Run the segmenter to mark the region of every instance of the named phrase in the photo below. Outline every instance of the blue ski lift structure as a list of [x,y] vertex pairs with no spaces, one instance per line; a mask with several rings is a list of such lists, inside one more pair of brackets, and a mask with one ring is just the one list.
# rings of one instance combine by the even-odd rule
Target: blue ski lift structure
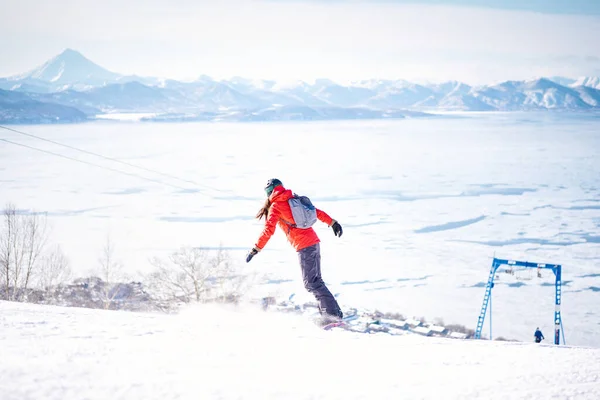
[[[490,311],[490,340],[492,340],[492,329],[491,296],[494,285],[494,279],[496,272],[501,265],[506,265],[510,268],[515,267],[530,268],[534,268],[538,270],[538,274],[541,269],[551,269],[555,276],[555,300],[554,323],[554,344],[560,345],[560,335],[562,327],[562,322],[560,306],[561,304],[561,279],[562,269],[561,265],[552,264],[536,263],[521,261],[509,260],[494,258],[491,267],[481,310],[478,320],[475,335],[475,339],[481,339],[481,335],[489,303]],[[563,345],[564,343],[564,329],[563,332]]]

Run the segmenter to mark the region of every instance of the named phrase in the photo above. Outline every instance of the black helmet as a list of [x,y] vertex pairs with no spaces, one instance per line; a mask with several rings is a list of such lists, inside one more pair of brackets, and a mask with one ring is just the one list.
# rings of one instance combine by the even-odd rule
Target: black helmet
[[269,179],[264,189],[268,197],[269,196],[270,196],[273,191],[275,187],[283,185],[282,184],[282,183],[279,179],[273,178],[271,179]]

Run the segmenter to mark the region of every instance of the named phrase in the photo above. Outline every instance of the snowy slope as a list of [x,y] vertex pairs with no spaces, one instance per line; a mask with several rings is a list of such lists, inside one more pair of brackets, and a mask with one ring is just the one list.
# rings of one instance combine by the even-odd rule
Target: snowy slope
[[593,349],[517,343],[425,338],[417,335],[393,336],[375,334],[369,335],[344,331],[322,331],[310,322],[296,316],[261,312],[249,306],[234,309],[212,306],[194,306],[177,315],[149,314],[29,305],[18,303],[0,302],[0,392],[3,400],[142,399],[368,399],[544,399],[555,398],[596,399],[600,397],[600,349]]

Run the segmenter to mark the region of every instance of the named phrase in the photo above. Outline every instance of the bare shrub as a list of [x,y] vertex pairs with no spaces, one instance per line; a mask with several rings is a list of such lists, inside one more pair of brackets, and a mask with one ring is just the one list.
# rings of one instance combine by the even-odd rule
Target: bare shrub
[[498,341],[505,341],[512,342],[516,342],[518,341],[514,339],[510,339],[500,336],[496,338],[493,340]]
[[375,311],[376,315],[378,314],[382,316],[380,318],[390,319],[402,321],[406,320],[405,316],[402,314],[398,312],[385,312]]
[[157,270],[149,276],[150,287],[158,294],[169,299],[185,302],[195,301],[200,302],[218,301],[223,302],[236,302],[247,289],[250,282],[249,276],[241,274],[232,262],[229,254],[220,246],[217,250],[212,250],[200,248],[183,247],[169,256],[167,261],[155,256],[150,262]]
[[110,235],[107,235],[98,260],[98,274],[103,284],[102,297],[104,309],[108,309],[115,308],[113,304],[118,297],[121,298],[123,294],[119,282],[125,279],[123,271],[123,265],[115,259],[115,246],[111,239]]
[[445,328],[449,331],[462,333],[466,334],[468,338],[473,337],[475,333],[476,332],[472,329],[467,328],[463,325],[455,324],[449,324],[451,325],[446,325]]
[[39,272],[37,280],[37,286],[45,290],[48,290],[54,286],[70,281],[73,276],[69,261],[62,251],[61,247],[58,245],[53,248],[41,259]]

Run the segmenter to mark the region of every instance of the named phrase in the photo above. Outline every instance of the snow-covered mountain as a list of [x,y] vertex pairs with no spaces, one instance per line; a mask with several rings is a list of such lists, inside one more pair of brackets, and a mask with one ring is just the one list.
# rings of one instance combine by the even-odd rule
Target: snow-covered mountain
[[392,84],[392,85],[381,86],[375,95],[368,99],[367,105],[376,108],[410,108],[433,95],[433,89],[420,85],[409,83],[402,83],[399,85]]
[[80,88],[98,86],[104,85],[108,83],[116,82],[122,75],[110,71],[92,62],[77,51],[71,49],[67,49],[43,64],[26,73],[7,78],[9,82],[13,82],[15,86],[26,84],[40,86],[54,89],[54,91],[78,85]]
[[148,78],[136,76],[127,76],[112,72],[96,64],[75,50],[65,49],[64,51],[41,65],[25,73],[5,78],[0,80],[0,89],[13,90],[25,92],[50,93],[70,89],[83,90],[115,83],[125,83],[135,81],[151,85],[155,85],[160,81],[156,78]]
[[[582,98],[580,92],[572,88],[566,87],[545,78],[541,78],[527,81],[508,81],[492,86],[488,86],[472,90],[470,94],[482,102],[498,110],[506,111],[527,110],[558,109],[573,109],[586,110],[596,106],[592,103],[588,102]],[[591,97],[596,97],[592,92]]]
[[572,89],[577,92],[580,97],[585,103],[590,105],[596,108],[600,107],[600,90],[587,86],[577,86]]
[[[0,89],[23,93],[32,100],[76,108],[89,115],[110,112],[147,112],[171,115],[163,119],[170,120],[173,115],[185,115],[185,119],[204,118],[218,114],[226,120],[236,116],[246,120],[333,118],[355,118],[370,115],[374,118],[388,117],[400,110],[433,112],[440,111],[524,111],[547,110],[587,111],[600,109],[600,77],[584,77],[577,80],[562,77],[540,78],[523,81],[508,81],[474,87],[455,81],[417,84],[403,80],[362,80],[343,85],[328,79],[318,79],[312,83],[298,81],[292,84],[280,84],[271,80],[253,80],[240,77],[219,81],[202,74],[195,81],[187,82],[157,78],[120,75],[97,65],[75,50],[68,49],[40,66],[22,75],[0,79]],[[230,112],[227,117],[221,114],[225,111]],[[354,108],[363,110],[348,110]]]
[[332,105],[344,107],[363,106],[376,92],[368,88],[351,86],[342,86],[328,79],[317,79],[315,83],[307,88],[308,92],[318,99]]
[[591,87],[596,89],[600,89],[600,77],[581,77],[574,82],[568,85],[572,87],[583,86]]
[[54,123],[77,122],[86,121],[87,115],[79,109],[71,106],[58,104],[54,102],[44,102],[33,99],[25,93],[9,91],[0,89],[0,122],[5,123],[23,123],[27,124],[44,123]]
[[566,77],[556,76],[551,76],[553,77],[548,77],[548,79],[559,84],[563,86],[568,86],[576,82],[576,79]]

